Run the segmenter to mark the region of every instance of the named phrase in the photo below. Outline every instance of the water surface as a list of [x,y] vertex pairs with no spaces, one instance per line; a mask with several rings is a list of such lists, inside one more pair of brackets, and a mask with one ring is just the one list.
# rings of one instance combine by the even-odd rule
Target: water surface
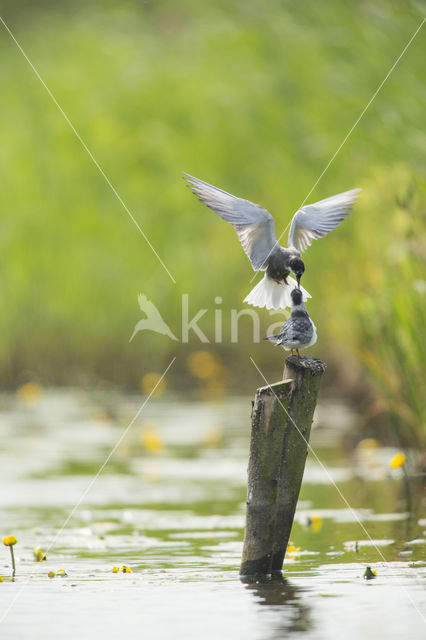
[[[409,494],[402,470],[391,472],[388,462],[396,452],[370,443],[349,454],[340,445],[344,433],[355,429],[358,418],[340,403],[329,401],[318,408],[311,444],[353,510],[349,508],[319,463],[309,454],[291,541],[293,550],[286,558],[283,579],[251,584],[242,582],[238,575],[244,525],[250,398],[203,401],[169,397],[153,398],[115,447],[143,401],[142,397],[54,390],[43,393],[37,401],[23,402],[12,396],[2,396],[0,418],[0,508],[1,536],[12,533],[16,536],[17,576],[12,582],[8,548],[0,549],[0,609],[2,637],[14,639],[51,638],[157,638],[270,640],[292,636],[307,638],[419,638],[425,636],[426,517],[421,511],[421,498],[413,482]],[[47,561],[35,562],[32,552],[38,546],[47,552]],[[377,572],[377,577],[367,582],[362,576],[367,565]],[[131,573],[112,573],[113,567],[130,566]],[[56,575],[63,568],[67,576]]]

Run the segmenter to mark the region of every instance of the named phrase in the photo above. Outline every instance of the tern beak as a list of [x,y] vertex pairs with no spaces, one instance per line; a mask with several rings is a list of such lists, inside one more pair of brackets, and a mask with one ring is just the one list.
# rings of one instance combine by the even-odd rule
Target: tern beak
[[298,287],[300,290],[300,284],[301,276],[299,273],[296,277]]

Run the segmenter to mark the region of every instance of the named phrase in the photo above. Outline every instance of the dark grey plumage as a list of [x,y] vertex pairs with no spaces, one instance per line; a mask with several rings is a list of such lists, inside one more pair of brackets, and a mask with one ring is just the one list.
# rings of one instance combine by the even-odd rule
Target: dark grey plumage
[[267,340],[271,340],[275,342],[277,346],[279,345],[286,346],[290,343],[297,343],[297,344],[310,342],[313,336],[314,330],[311,322],[307,313],[302,312],[298,312],[298,314],[292,314],[290,318],[285,322],[279,334],[265,338]]
[[282,346],[284,349],[293,351],[306,348],[313,345],[317,339],[316,327],[309,316],[302,299],[302,292],[296,288],[291,291],[292,307],[290,318],[283,324],[280,332],[278,334],[264,338],[265,340],[269,340],[274,342],[276,346]]

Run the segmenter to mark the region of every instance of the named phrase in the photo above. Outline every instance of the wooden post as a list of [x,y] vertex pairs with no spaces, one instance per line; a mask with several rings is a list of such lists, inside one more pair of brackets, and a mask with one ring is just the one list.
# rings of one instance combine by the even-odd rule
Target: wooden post
[[308,356],[301,359],[290,355],[286,360],[283,381],[257,390],[252,413],[252,427],[249,462],[246,525],[240,575],[267,575],[281,571],[295,512],[304,470],[311,425],[321,378],[326,366],[321,360]]
[[240,571],[241,575],[266,575],[271,573],[271,569],[275,531],[276,507],[279,475],[286,417],[286,410],[291,399],[291,380],[258,389],[256,394],[252,412],[252,424],[248,478],[246,527],[245,533],[242,562]]
[[326,364],[322,361],[311,356],[300,359],[295,356],[289,356],[286,360],[284,372],[284,379],[291,379],[291,396],[288,408],[288,414],[285,429],[284,445],[282,449],[277,505],[276,522],[274,544],[274,553],[271,566],[272,572],[281,571],[287,546],[291,531],[303,476],[308,449],[308,443],[322,375],[326,368]]

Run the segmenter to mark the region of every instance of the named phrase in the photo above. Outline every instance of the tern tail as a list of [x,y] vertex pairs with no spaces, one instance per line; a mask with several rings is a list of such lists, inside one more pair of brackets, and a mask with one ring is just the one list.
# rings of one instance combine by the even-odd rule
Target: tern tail
[[[297,285],[296,281],[291,277],[287,278],[288,284],[281,283],[277,283],[266,275],[264,277],[247,296],[244,301],[253,306],[261,308],[266,307],[266,309],[284,309],[292,306],[291,296],[291,292]],[[312,296],[302,287],[300,287],[303,294],[303,301],[305,301]]]
[[266,340],[274,342],[277,345],[282,343],[282,334],[278,334],[276,335],[268,336],[263,338],[263,340]]

